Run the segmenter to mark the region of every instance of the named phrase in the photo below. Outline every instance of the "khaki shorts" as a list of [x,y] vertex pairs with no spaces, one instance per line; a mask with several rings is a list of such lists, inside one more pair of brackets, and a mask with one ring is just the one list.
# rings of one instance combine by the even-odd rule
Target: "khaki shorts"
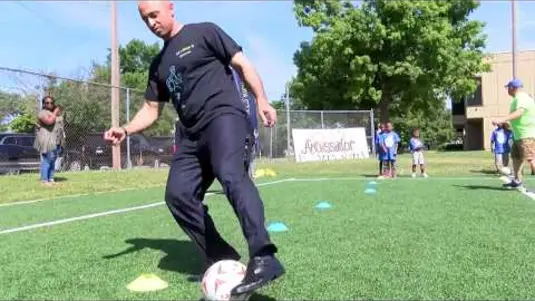
[[523,160],[521,161],[535,159],[535,138],[524,138],[526,139],[522,139],[515,141],[514,142],[512,147],[511,156],[512,158],[518,160]]
[[504,153],[502,154],[495,154],[495,165],[498,167],[508,167],[509,165],[509,160],[510,154],[508,153]]
[[412,153],[412,164],[415,165],[424,165],[425,163],[423,152],[419,151],[416,151]]

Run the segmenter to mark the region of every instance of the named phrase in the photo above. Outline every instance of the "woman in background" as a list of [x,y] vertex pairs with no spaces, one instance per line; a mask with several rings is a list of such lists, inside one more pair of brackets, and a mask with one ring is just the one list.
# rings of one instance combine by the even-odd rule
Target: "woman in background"
[[61,116],[61,107],[56,105],[54,99],[50,96],[45,96],[42,101],[42,109],[38,114],[38,124],[35,142],[34,146],[41,156],[40,175],[40,179],[43,184],[48,186],[54,184],[54,178],[55,164],[58,157],[62,150],[62,144],[64,141],[63,120]]

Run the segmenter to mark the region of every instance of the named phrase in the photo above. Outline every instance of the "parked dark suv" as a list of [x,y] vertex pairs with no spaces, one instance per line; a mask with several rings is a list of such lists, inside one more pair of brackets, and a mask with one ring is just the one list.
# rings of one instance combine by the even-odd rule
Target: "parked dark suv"
[[[36,136],[33,134],[11,133],[0,133],[0,174],[17,174],[23,171],[35,171],[39,170],[41,158],[39,152],[34,148],[34,144]],[[79,162],[74,161],[74,162],[69,161],[70,158],[77,158],[77,154],[67,150],[64,154],[64,156],[58,169],[61,171],[74,170],[80,170],[81,166]]]
[[[59,167],[59,171],[79,171],[86,168],[93,169],[112,168],[112,149],[111,145],[103,140],[103,134],[89,134],[81,139],[76,139],[67,144],[65,152]],[[32,134],[6,133],[0,133],[0,173],[5,174],[17,174],[23,171],[34,171],[39,170],[40,162],[40,155],[33,147],[36,135]],[[165,149],[151,145],[147,139],[141,134],[135,134],[130,137],[130,152],[133,167],[140,166],[147,166],[154,167],[157,161],[159,163],[169,164],[172,156]],[[126,141],[121,144],[121,162],[122,168],[128,168]]]
[[20,171],[33,170],[38,170],[40,165],[40,158],[39,153],[35,150],[33,146],[35,139],[35,135],[25,134],[0,133],[0,173],[18,174]]
[[[78,141],[66,145],[69,153],[66,157],[66,162],[72,166],[79,166],[80,168],[99,169],[112,167],[112,146],[107,142],[103,140],[103,133],[94,133],[86,136],[82,139],[78,139]],[[140,134],[134,134],[129,137],[130,143],[130,156],[133,167],[142,166],[147,166],[154,167],[157,162],[169,164],[170,158],[159,147],[152,145],[144,135]],[[121,168],[128,168],[127,153],[127,139],[121,145]]]

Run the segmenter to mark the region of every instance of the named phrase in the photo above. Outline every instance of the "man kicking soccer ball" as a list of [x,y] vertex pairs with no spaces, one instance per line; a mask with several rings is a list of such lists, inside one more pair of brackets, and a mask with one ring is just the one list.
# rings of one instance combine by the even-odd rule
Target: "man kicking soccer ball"
[[522,90],[524,84],[518,79],[512,79],[506,86],[509,95],[513,98],[510,107],[510,114],[503,118],[494,120],[492,125],[501,125],[510,122],[512,128],[514,141],[511,152],[511,156],[513,161],[514,179],[508,183],[504,184],[504,187],[513,188],[523,188],[523,180],[522,169],[524,161],[528,161],[532,169],[535,168],[535,102],[532,96]]
[[215,179],[219,181],[237,216],[249,247],[250,258],[243,281],[231,291],[231,299],[246,299],[254,291],[284,274],[284,268],[275,255],[277,248],[271,241],[265,226],[264,207],[258,191],[247,172],[254,134],[239,92],[236,88],[229,65],[236,70],[255,96],[257,110],[265,126],[273,127],[276,122],[276,111],[268,102],[261,80],[251,63],[244,55],[240,46],[219,27],[212,23],[181,24],[175,20],[173,3],[169,1],[138,1],[138,7],[141,18],[155,35],[164,40],[164,46],[150,66],[144,104],[131,122],[124,126],[112,128],[105,133],[105,139],[116,144],[121,143],[127,135],[144,130],[157,120],[165,103],[171,100],[180,118],[181,131],[178,135],[177,150],[169,171],[165,195],[166,202],[176,222],[199,248],[207,267],[218,261],[226,259],[239,260],[240,256],[235,249],[221,237],[203,201],[206,192]]

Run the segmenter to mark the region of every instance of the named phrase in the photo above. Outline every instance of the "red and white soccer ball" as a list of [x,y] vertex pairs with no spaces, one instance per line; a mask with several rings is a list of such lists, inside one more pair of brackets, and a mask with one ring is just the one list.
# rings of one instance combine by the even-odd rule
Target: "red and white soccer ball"
[[246,266],[239,261],[229,260],[223,260],[218,262],[217,262],[208,268],[203,277],[201,285],[203,294],[204,294],[206,300],[211,301],[223,301],[230,300],[230,295],[233,288],[240,284],[244,277],[246,272]]

